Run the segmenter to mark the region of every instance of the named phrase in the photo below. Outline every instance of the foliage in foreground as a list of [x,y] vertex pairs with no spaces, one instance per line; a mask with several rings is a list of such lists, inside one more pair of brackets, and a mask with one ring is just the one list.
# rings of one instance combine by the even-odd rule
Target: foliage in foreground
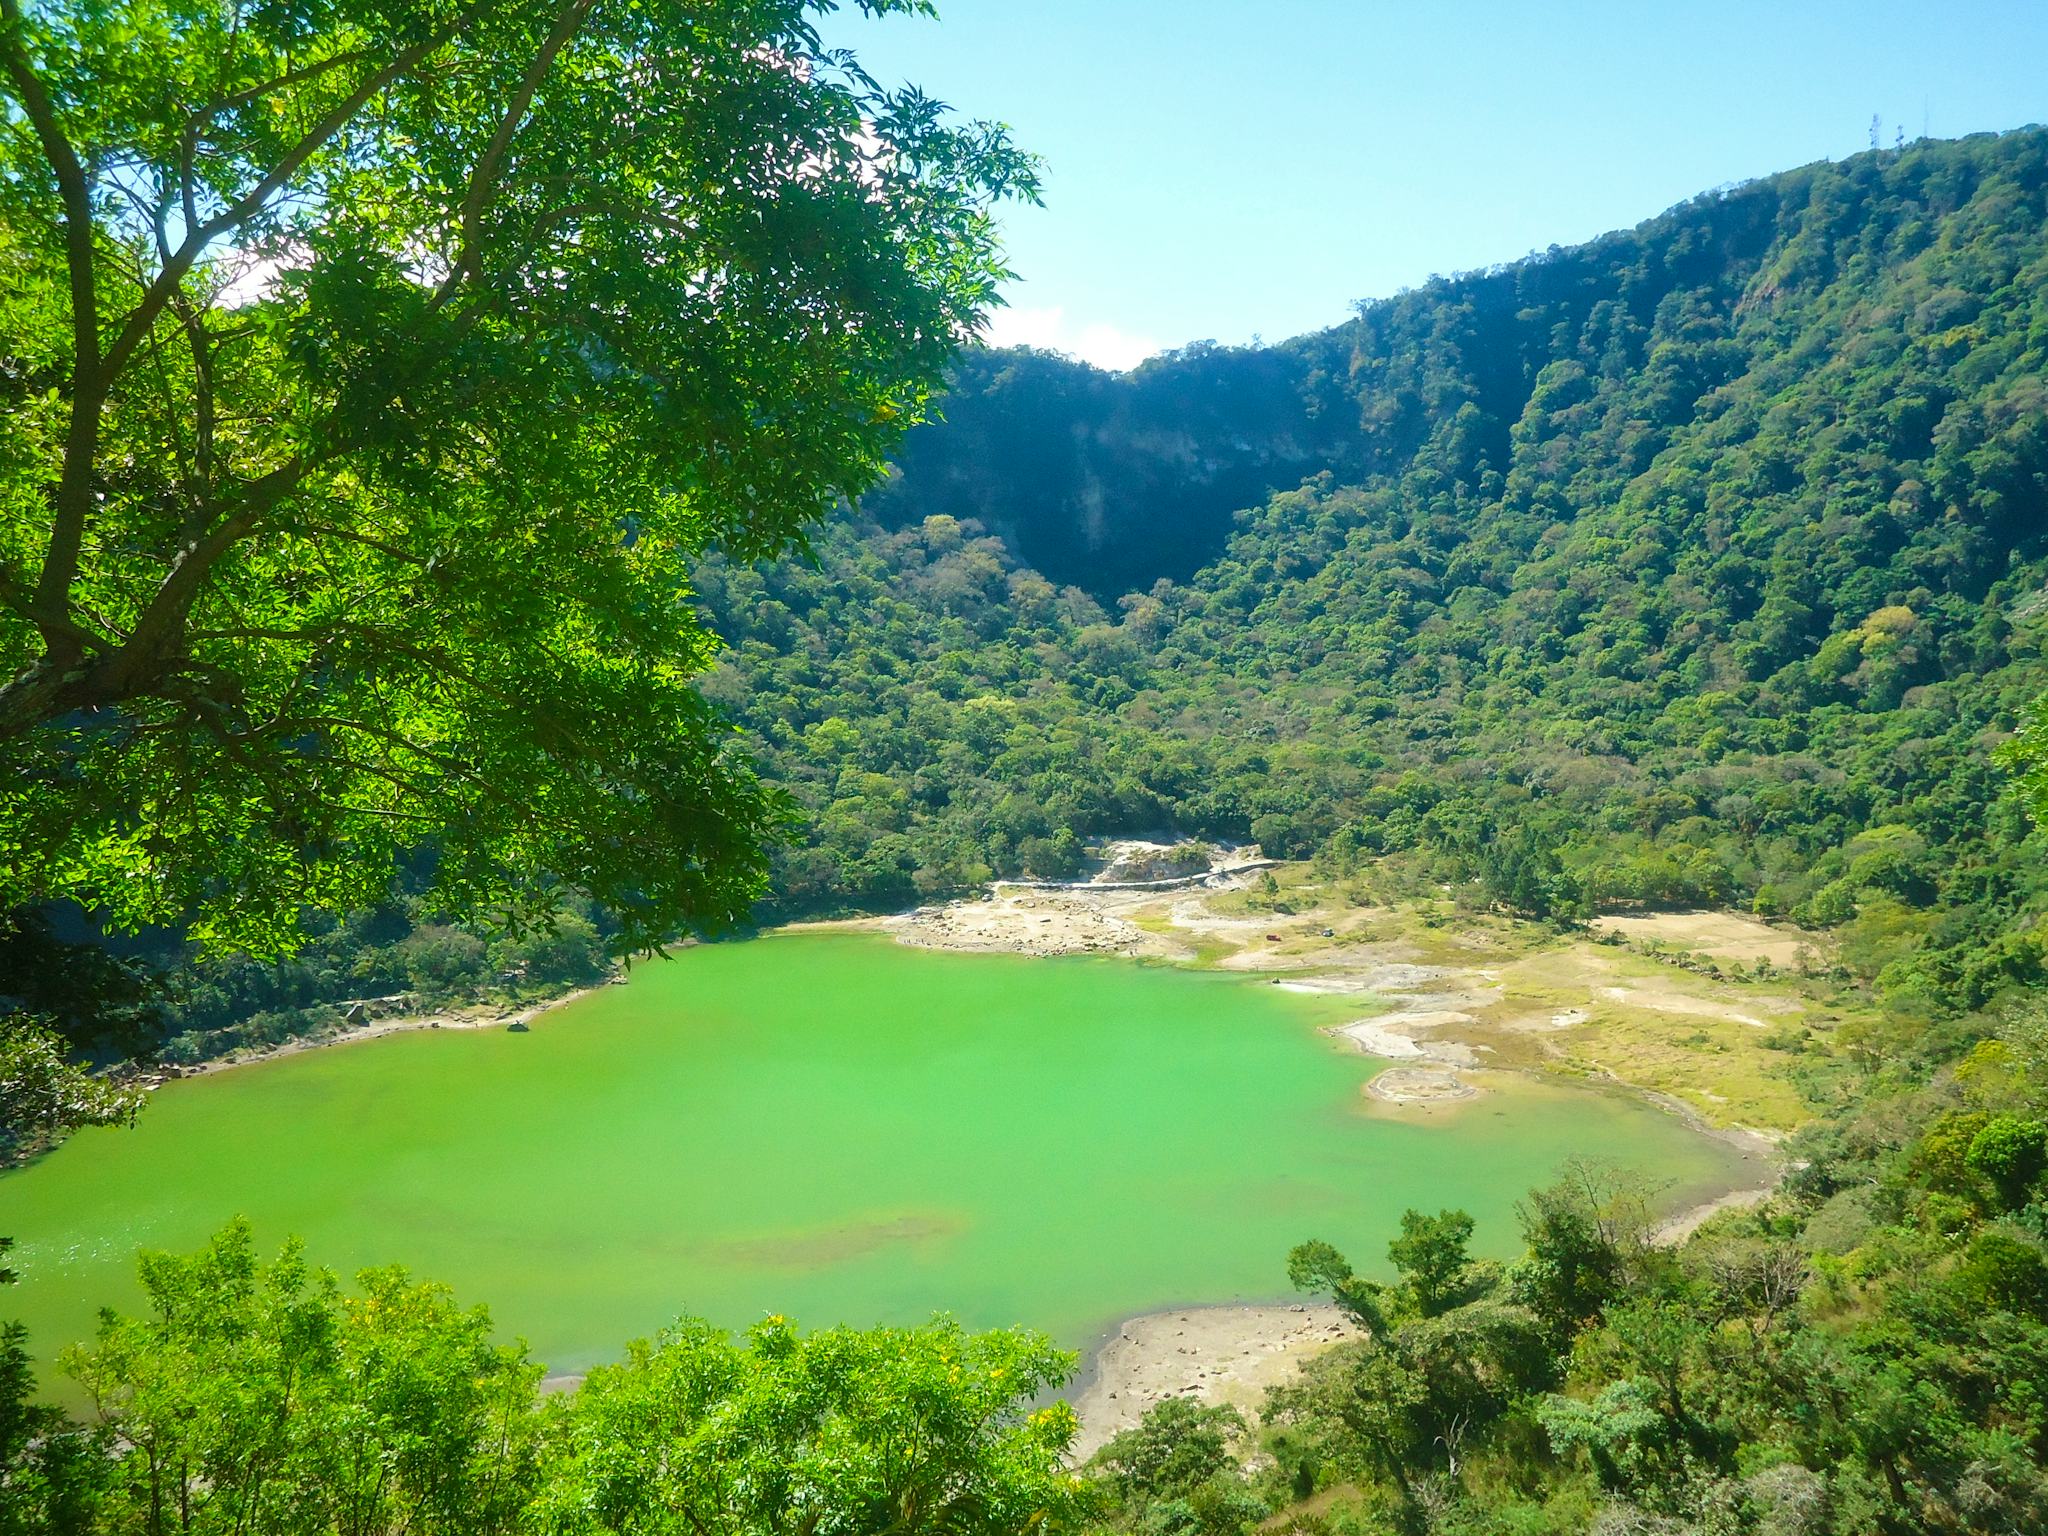
[[[872,483],[1003,276],[988,207],[1034,181],[1000,128],[954,124],[916,90],[886,91],[818,38],[805,0],[416,0],[300,6],[61,1],[8,7],[0,21],[0,325],[9,343],[0,383],[0,906],[75,898],[118,928],[174,923],[219,946],[287,951],[302,907],[337,912],[379,903],[400,858],[427,847],[427,885],[452,913],[546,917],[567,888],[604,901],[629,949],[746,914],[784,810],[730,750],[729,733],[689,683],[718,649],[688,604],[688,568],[715,547],[750,560],[788,550],[811,519]],[[862,0],[870,12],[926,9],[908,0]]]
[[72,1062],[66,1043],[57,1032],[26,1016],[0,1014],[0,1169],[46,1142],[79,1127],[131,1122],[143,1103],[142,1090],[94,1075]]
[[[2048,1522],[2048,1024],[2038,1010],[1931,1041],[1917,1060],[1899,1062],[1866,1101],[1805,1133],[1787,1190],[1763,1210],[1721,1216],[1679,1250],[1656,1245],[1640,1190],[1583,1167],[1521,1205],[1523,1256],[1506,1267],[1469,1261],[1462,1213],[1408,1214],[1388,1253],[1395,1284],[1360,1278],[1328,1244],[1306,1243],[1289,1258],[1296,1283],[1333,1296],[1366,1334],[1329,1350],[1266,1400],[1260,1432],[1219,1448],[1219,1422],[1188,1405],[1168,1405],[1105,1449],[1126,1530],[1234,1536],[1270,1515],[1296,1531],[1474,1536],[1902,1536],[1930,1532],[2032,1534]],[[1247,1517],[1223,1501],[1224,1491],[1255,1506]],[[1137,1487],[1129,1467],[1162,1469]]]
[[687,1318],[592,1373],[574,1393],[541,1394],[542,1370],[518,1347],[492,1343],[488,1315],[397,1269],[364,1271],[349,1292],[290,1248],[260,1263],[246,1228],[234,1226],[194,1256],[143,1256],[144,1314],[106,1318],[94,1343],[66,1353],[62,1368],[92,1404],[82,1425],[30,1404],[18,1335],[0,1359],[0,1531],[183,1533],[600,1533],[882,1532],[1001,1536],[1075,1529],[1087,1491],[1061,1464],[1075,1426],[1065,1404],[1032,1409],[1033,1396],[1066,1380],[1074,1360],[1026,1331],[971,1334],[944,1320],[917,1328],[799,1332],[779,1317],[760,1322],[741,1340]]

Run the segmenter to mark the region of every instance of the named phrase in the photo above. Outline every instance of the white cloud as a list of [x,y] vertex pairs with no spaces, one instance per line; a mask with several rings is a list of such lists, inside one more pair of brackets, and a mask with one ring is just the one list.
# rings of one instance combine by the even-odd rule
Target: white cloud
[[992,312],[985,338],[991,347],[1024,346],[1061,352],[1106,369],[1124,372],[1163,349],[1161,342],[1102,323],[1078,325],[1069,320],[1062,305],[1036,308],[999,308]]

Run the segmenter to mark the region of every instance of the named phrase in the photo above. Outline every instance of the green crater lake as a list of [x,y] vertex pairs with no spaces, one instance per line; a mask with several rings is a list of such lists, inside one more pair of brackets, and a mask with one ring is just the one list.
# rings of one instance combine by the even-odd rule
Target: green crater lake
[[1648,1171],[1675,1205],[1717,1192],[1737,1178],[1737,1154],[1623,1097],[1498,1077],[1480,1099],[1433,1111],[1377,1107],[1360,1090],[1381,1065],[1316,1030],[1362,1013],[1361,1001],[1291,993],[1264,981],[1108,960],[927,953],[866,933],[822,933],[695,947],[537,1020],[531,1033],[423,1031],[309,1052],[165,1086],[132,1130],[88,1131],[0,1183],[0,1232],[14,1234],[21,1284],[0,1300],[28,1324],[39,1356],[89,1334],[99,1305],[134,1306],[137,1248],[191,1249],[234,1215],[247,1215],[266,1248],[297,1232],[315,1260],[345,1271],[395,1261],[452,1286],[559,1372],[589,1366],[683,1311],[739,1327],[772,1310],[810,1325],[914,1321],[946,1309],[973,1326],[1029,1323],[1079,1347],[1122,1316],[1175,1304],[1284,1296],[1286,1249],[1313,1235],[1377,1262],[1404,1206],[1464,1206],[1478,1219],[1476,1249],[1503,1257],[1515,1250],[1514,1201],[1576,1154]]

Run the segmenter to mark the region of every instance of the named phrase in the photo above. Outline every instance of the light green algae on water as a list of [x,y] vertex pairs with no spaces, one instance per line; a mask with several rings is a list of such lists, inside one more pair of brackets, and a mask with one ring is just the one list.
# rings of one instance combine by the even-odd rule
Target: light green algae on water
[[1285,1251],[1307,1237],[1327,1238],[1375,1269],[1403,1208],[1461,1206],[1478,1218],[1476,1249],[1504,1257],[1517,1248],[1513,1203],[1575,1154],[1647,1171],[1675,1204],[1728,1183],[1736,1155],[1653,1110],[1613,1096],[1500,1078],[1489,1095],[1444,1112],[1374,1108],[1359,1091],[1379,1066],[1316,1031],[1358,1007],[1257,981],[1100,959],[1051,960],[920,952],[869,934],[800,934],[689,949],[537,1021],[530,1033],[426,1031],[303,1054],[165,1087],[132,1130],[86,1131],[32,1167],[0,1177],[0,1232],[13,1234],[23,1284],[0,1294],[0,1308],[27,1321],[38,1356],[89,1334],[99,1305],[134,1306],[133,1256],[139,1247],[190,1249],[239,1213],[266,1247],[299,1233],[314,1259],[345,1271],[393,1261],[452,1286],[559,1371],[585,1367],[685,1311],[736,1327],[775,1311],[809,1325],[915,1321],[945,1309],[973,1326],[1028,1323],[1077,1346],[1118,1317],[1167,1305],[1285,1295]]

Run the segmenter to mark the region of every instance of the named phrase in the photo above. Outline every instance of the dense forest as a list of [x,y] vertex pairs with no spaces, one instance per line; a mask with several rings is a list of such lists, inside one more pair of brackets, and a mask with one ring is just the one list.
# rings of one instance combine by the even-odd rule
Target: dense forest
[[1847,960],[1901,1009],[1967,1008],[2041,975],[2042,852],[1993,752],[2048,684],[2048,133],[2032,131],[1860,155],[1706,196],[1628,232],[1362,306],[1353,323],[1265,351],[1195,348],[1115,378],[1045,355],[985,354],[965,363],[943,422],[912,433],[898,475],[815,541],[813,562],[704,570],[699,599],[731,650],[704,690],[746,724],[767,774],[803,800],[809,832],[778,856],[778,902],[892,905],[1002,875],[1066,873],[1077,838],[1147,828],[1250,841],[1333,872],[1480,880],[1499,903],[1544,917],[1628,904],[1733,903],[1838,931]]

